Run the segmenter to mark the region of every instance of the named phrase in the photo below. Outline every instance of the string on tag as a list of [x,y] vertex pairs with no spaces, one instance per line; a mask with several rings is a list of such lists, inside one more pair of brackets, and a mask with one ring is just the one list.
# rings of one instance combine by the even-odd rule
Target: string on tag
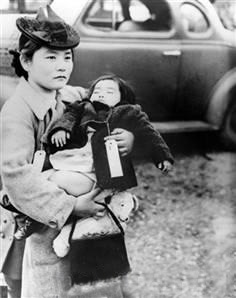
[[109,123],[107,120],[106,124],[109,137],[111,134]]

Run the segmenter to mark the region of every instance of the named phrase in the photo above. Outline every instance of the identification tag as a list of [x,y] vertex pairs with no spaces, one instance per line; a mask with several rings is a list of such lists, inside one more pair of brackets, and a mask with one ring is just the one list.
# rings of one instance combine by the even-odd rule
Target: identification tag
[[107,140],[105,143],[106,150],[108,161],[110,172],[112,178],[116,177],[120,177],[123,176],[123,172],[120,158],[118,148],[117,142],[114,140]]
[[33,162],[33,167],[39,172],[41,172],[42,171],[45,159],[46,153],[44,150],[39,150],[35,152]]

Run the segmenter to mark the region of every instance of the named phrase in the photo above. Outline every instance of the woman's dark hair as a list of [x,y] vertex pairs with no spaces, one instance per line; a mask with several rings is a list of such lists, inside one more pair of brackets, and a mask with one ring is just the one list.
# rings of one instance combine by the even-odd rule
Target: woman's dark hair
[[118,84],[121,95],[121,101],[119,102],[124,103],[135,104],[136,100],[134,92],[131,86],[125,81],[116,75],[112,74],[109,74],[101,76],[94,81],[92,83],[89,89],[88,94],[88,98],[90,98],[92,94],[97,83],[104,80],[112,80],[116,82]]
[[20,54],[22,54],[25,60],[31,60],[33,56],[33,55],[37,50],[41,48],[41,46],[35,43],[28,39],[25,35],[21,34],[20,38],[19,39],[19,51],[15,50],[10,50],[9,53],[13,55],[13,59],[11,65],[15,70],[16,75],[20,77],[23,76],[27,81],[28,77],[28,72],[24,70],[24,69],[21,64],[20,59]]

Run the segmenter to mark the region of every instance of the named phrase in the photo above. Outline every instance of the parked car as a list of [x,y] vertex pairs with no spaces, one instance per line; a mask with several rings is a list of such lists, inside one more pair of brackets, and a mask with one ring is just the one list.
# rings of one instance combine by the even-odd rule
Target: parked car
[[[81,43],[75,50],[75,67],[69,84],[87,87],[92,80],[104,73],[115,73],[131,83],[136,91],[138,102],[148,114],[155,126],[162,132],[200,131],[217,130],[226,144],[236,147],[236,33],[225,29],[222,24],[212,4],[207,0],[82,0],[78,1],[70,0],[54,0],[51,5],[56,12],[79,31],[81,38]],[[7,49],[12,48],[16,39],[16,28],[2,43],[1,54],[5,59],[1,59],[1,79],[6,82],[1,100],[5,101],[15,83]],[[11,18],[11,27],[15,21]]]

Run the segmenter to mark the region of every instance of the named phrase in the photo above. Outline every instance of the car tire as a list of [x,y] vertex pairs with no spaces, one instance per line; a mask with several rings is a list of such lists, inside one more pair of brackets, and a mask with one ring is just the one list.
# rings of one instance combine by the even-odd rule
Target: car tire
[[236,97],[235,100],[231,102],[231,103],[228,108],[225,115],[223,125],[221,131],[221,139],[225,148],[231,150],[236,150]]

